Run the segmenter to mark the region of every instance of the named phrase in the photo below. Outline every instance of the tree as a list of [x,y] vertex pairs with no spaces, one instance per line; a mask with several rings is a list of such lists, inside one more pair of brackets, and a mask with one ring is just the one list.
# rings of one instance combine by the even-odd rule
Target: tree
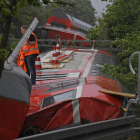
[[28,7],[24,7],[19,10],[19,17],[17,18],[13,17],[11,25],[10,34],[14,35],[15,38],[21,38],[22,36],[21,32],[20,31],[21,26],[24,25],[30,25],[30,24],[35,16],[36,17],[39,19],[39,22],[37,26],[43,26],[45,25],[47,20],[50,15],[50,11],[46,9],[46,6],[42,4],[41,2],[40,7],[35,6],[31,5]]
[[100,36],[99,38],[99,25],[96,25],[96,27],[89,29],[88,34],[85,36],[90,40],[99,40]]
[[126,85],[131,92],[136,92],[137,90],[138,72],[138,55],[134,56],[132,60],[132,65],[136,74],[137,75],[133,75],[130,71],[129,66],[129,59],[132,54],[133,53],[140,50],[140,32],[138,33],[127,33],[123,40],[118,38],[112,43],[115,45],[121,45],[121,49],[125,50],[123,51],[118,53],[117,58],[119,64],[118,66],[114,66],[104,65],[103,71],[109,74],[118,79],[124,84]]
[[[19,10],[24,7],[28,7],[30,5],[36,6],[40,6],[40,1],[36,0],[1,0],[0,3],[0,22],[2,25],[1,24],[2,30],[2,36],[0,44],[0,76],[1,78],[2,71],[4,67],[4,62],[6,58],[5,57],[7,42],[8,38],[11,25],[11,20],[12,22],[13,17],[19,17]],[[56,5],[61,5],[66,6],[67,4],[71,6],[73,6],[73,4],[65,2],[66,1],[60,0],[55,1],[47,0],[42,0],[44,4],[48,5],[47,4],[49,3],[55,6]]]
[[139,27],[140,21],[140,15],[139,17],[140,9],[140,1],[130,0],[113,0],[113,1],[112,5],[107,5],[106,8],[107,6],[106,14],[103,14],[103,18],[99,18],[98,20],[99,24],[99,38],[107,40],[107,39],[114,40],[117,38],[121,38],[120,39],[124,38],[127,33],[130,33],[135,32],[140,30],[140,25]]
[[[140,25],[139,27],[140,22],[140,18],[139,14],[140,10],[140,1],[131,0],[114,0],[112,5],[108,5],[107,7],[106,14],[103,14],[103,19],[102,17],[99,21],[99,28],[95,28],[98,32],[98,38],[103,39],[115,40],[112,45],[117,47],[117,46],[121,45],[121,49],[125,50],[124,51],[117,54],[117,58],[119,65],[117,66],[110,66],[106,64],[104,66],[103,71],[115,77],[128,87],[131,92],[135,92],[137,91],[137,73],[135,76],[130,72],[129,65],[129,59],[132,53],[140,50]],[[132,63],[134,69],[136,73],[138,72],[138,58],[139,57],[135,56]],[[92,35],[96,36],[95,35],[95,33],[89,32],[89,35],[92,39]]]
[[51,7],[47,9],[50,9],[51,13],[51,14],[57,11],[63,12],[67,14],[69,14],[69,15],[81,20],[82,21],[94,26],[95,24],[95,19],[96,19],[95,15],[96,11],[95,13],[95,8],[93,8],[93,7],[90,0],[66,0],[66,2],[69,2],[74,3],[74,7],[70,7],[68,4],[67,6],[63,8],[64,7],[59,6],[56,8]]
[[121,39],[124,38],[127,33],[130,33],[135,32],[140,30],[139,23],[140,25],[140,15],[139,17],[140,9],[140,1],[130,0],[132,1],[126,0],[114,0],[112,5],[108,5],[106,10],[107,14],[103,14],[103,20],[104,24],[109,30],[106,32],[109,39],[113,40],[117,37]]

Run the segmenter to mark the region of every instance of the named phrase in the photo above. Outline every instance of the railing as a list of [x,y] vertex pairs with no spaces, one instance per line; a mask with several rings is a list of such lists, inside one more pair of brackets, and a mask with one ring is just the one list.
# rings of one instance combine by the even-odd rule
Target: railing
[[125,117],[109,120],[94,123],[82,124],[77,124],[77,126],[70,125],[65,127],[60,128],[49,132],[45,132],[43,133],[30,136],[16,139],[17,140],[80,140],[78,139],[83,140],[117,140],[127,138],[127,137],[135,135],[135,130],[140,129],[133,126],[136,122],[136,117],[134,116],[128,116],[126,117]]
[[[83,49],[92,48],[94,45],[94,48],[100,50],[115,51],[122,51],[124,50],[120,49],[120,46],[122,45],[120,45],[116,47],[116,46],[114,47],[111,43],[115,40],[60,40],[60,47],[63,48],[76,48]],[[40,46],[44,47],[53,48],[54,46],[55,44],[56,46],[57,40],[51,39],[38,39],[39,46],[42,47]],[[19,41],[19,39],[9,39],[8,42],[8,44],[11,44],[11,42]],[[86,43],[86,47],[84,47],[85,45]]]

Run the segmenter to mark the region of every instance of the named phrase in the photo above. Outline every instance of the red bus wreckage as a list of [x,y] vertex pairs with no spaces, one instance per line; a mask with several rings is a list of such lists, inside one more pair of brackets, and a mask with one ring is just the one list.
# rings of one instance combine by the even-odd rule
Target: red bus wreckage
[[[61,68],[51,69],[48,68],[48,72],[43,72],[37,73],[37,85],[33,85],[30,98],[30,107],[22,128],[21,135],[22,136],[26,135],[36,129],[35,133],[39,133],[49,131],[61,127],[72,124],[81,122],[83,119],[86,122],[96,122],[116,118],[121,117],[121,113],[122,97],[113,95],[109,95],[104,93],[99,92],[99,90],[103,89],[116,91],[120,92],[121,90],[119,84],[116,80],[111,78],[107,75],[103,74],[101,71],[104,63],[112,64],[112,55],[107,52],[95,50],[81,50],[75,49],[67,50],[67,48],[64,52],[72,51],[74,53],[73,58],[74,59],[64,64],[63,68]],[[43,59],[47,59],[50,54],[46,54],[42,59],[42,67],[47,68],[45,67],[50,67],[51,64],[43,63]],[[57,65],[63,64],[63,63],[64,59],[62,62]]]
[[[69,40],[88,40],[85,36],[88,32],[89,29],[94,27],[84,22],[69,15],[61,12],[55,12],[57,13],[53,13],[48,19],[45,26],[43,27],[39,27],[34,30],[34,31],[37,36],[37,38],[42,39],[52,39]],[[85,42],[84,46],[88,46],[90,44],[86,43]],[[79,45],[82,43],[77,42],[77,45]]]
[[[110,90],[120,92],[121,90],[120,86],[117,80],[113,78],[109,75],[102,73],[101,69],[105,63],[113,66],[113,58],[111,53],[104,51],[93,49],[85,49],[71,48],[67,49],[60,50],[60,56],[67,55],[66,59],[60,60],[58,64],[52,64],[51,62],[54,51],[47,52],[40,55],[41,63],[42,70],[37,70],[36,85],[31,85],[30,77],[20,68],[16,64],[11,64],[11,68],[9,68],[9,64],[5,63],[5,68],[3,72],[2,76],[0,80],[0,109],[2,113],[0,116],[0,140],[9,140],[31,135],[45,132],[71,125],[71,124],[97,122],[121,117],[121,108],[123,104],[123,97],[99,92],[99,90]],[[71,22],[72,26],[65,26],[66,28],[70,28],[77,29],[77,25]],[[53,20],[53,15],[47,20],[47,26],[52,23],[49,21]],[[66,23],[70,20],[65,19]],[[56,23],[54,19],[53,25]],[[48,38],[50,34],[48,30]],[[55,33],[54,37],[57,35]]]

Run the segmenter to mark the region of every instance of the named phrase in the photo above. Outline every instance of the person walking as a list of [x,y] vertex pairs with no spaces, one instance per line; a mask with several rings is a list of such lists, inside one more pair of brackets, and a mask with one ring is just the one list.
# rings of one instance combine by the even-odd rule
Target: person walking
[[[35,63],[37,56],[39,53],[38,45],[37,40],[37,38],[35,34],[33,33],[32,32],[27,42],[25,42],[24,46],[23,46],[21,51],[23,51],[25,58],[25,63],[27,71],[26,73],[30,76],[31,73],[31,77],[32,85],[35,85],[36,83],[36,74]],[[27,25],[23,25],[21,28],[21,33],[24,35],[28,28],[28,26]]]

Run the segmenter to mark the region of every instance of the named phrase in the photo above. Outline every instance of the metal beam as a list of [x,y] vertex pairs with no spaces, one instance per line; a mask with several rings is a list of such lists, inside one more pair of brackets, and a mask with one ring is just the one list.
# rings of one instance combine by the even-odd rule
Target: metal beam
[[109,120],[93,123],[86,124],[73,127],[55,130],[48,132],[44,132],[44,133],[26,137],[20,138],[15,140],[62,140],[60,139],[67,140],[92,140],[115,140],[123,138],[130,136],[133,136],[135,133],[135,128],[131,125],[136,121],[136,117],[134,116],[129,116],[125,117]]
[[[73,48],[86,49],[84,48],[88,49],[92,48],[93,44],[93,40],[60,40],[60,47],[63,48]],[[115,40],[97,40],[96,39],[94,48],[98,50],[116,51],[124,51],[121,49],[120,48],[121,45],[120,45],[115,48],[114,49],[110,43],[111,43]],[[57,40],[51,39],[38,39],[38,42],[40,47],[42,46],[52,48],[55,46],[53,45],[57,43]],[[14,42],[20,40],[18,39],[9,39],[9,45],[12,41]],[[87,42],[89,46],[88,47],[84,47],[85,42],[86,44]],[[107,46],[105,47],[103,46],[104,42]],[[79,45],[76,44],[79,43]],[[71,45],[73,46],[70,46]]]

